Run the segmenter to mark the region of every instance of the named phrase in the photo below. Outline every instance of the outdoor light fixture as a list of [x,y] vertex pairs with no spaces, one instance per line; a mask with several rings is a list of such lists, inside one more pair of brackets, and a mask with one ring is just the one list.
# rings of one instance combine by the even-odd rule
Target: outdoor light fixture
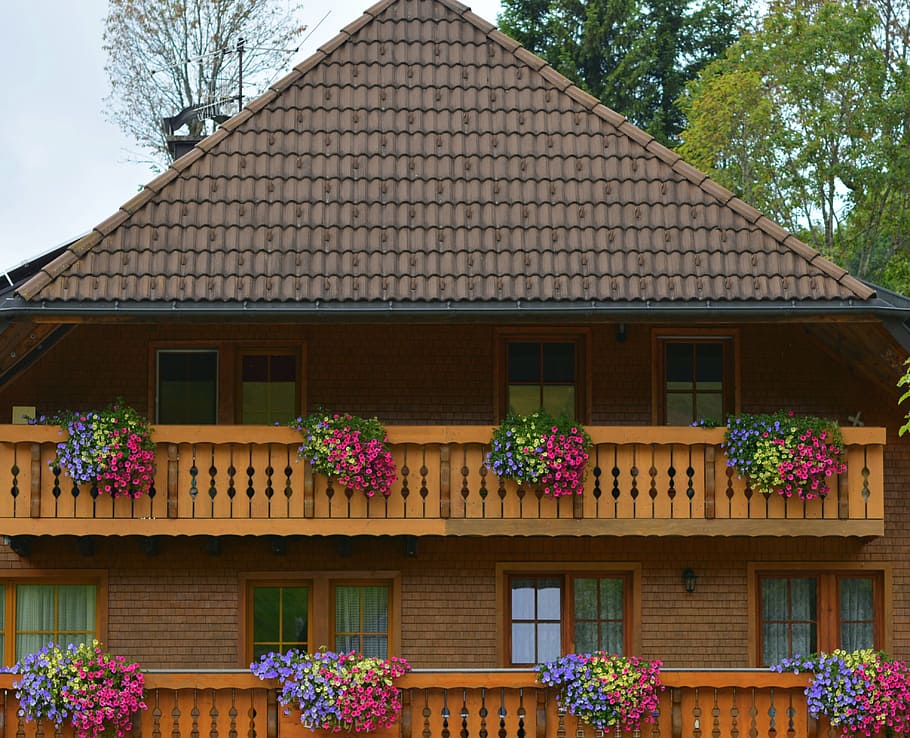
[[682,572],[682,577],[686,593],[692,593],[695,591],[697,576],[692,568],[687,568]]

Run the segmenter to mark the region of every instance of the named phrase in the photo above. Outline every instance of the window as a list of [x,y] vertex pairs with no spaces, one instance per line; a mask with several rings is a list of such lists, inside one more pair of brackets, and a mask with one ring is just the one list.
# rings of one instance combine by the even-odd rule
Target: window
[[5,663],[11,664],[27,654],[36,652],[52,641],[62,645],[83,643],[99,637],[99,586],[93,583],[14,580],[8,580],[0,584],[0,597],[3,605],[0,609],[0,646],[3,650]]
[[240,360],[240,422],[244,424],[285,424],[299,414],[297,357],[292,353],[243,353]]
[[334,609],[334,647],[336,651],[345,651],[356,650],[367,656],[387,658],[389,654],[389,630],[390,586],[384,583],[357,584],[335,583],[333,601]]
[[252,587],[250,611],[252,616],[251,632],[252,644],[252,659],[258,659],[261,655],[271,652],[279,652],[283,653],[292,648],[306,651],[310,650],[309,627],[310,599],[311,587],[307,585],[284,586],[280,584],[263,584]]
[[508,576],[508,636],[507,663],[511,666],[528,665],[553,660],[567,652],[588,652],[600,650],[621,654],[629,652],[629,603],[632,577],[629,572],[611,573],[584,572],[568,574],[513,574]]
[[757,579],[758,599],[758,652],[761,666],[770,666],[788,657],[841,648],[849,651],[868,648],[883,649],[883,577],[881,573],[854,572],[807,572],[760,572]]
[[540,340],[531,336],[504,337],[500,350],[503,378],[502,415],[508,413],[529,414],[541,409],[557,417],[562,415],[583,420],[584,399],[583,386],[583,341],[580,337],[567,340],[561,335],[557,338]]
[[723,421],[726,415],[734,411],[733,348],[731,337],[711,337],[659,336],[656,343],[658,374],[657,380],[659,396],[659,422],[669,425],[688,425],[698,419]]
[[157,422],[163,424],[213,424],[217,423],[218,352],[213,350],[158,350],[157,355]]
[[285,652],[290,649],[310,651],[322,646],[337,651],[357,650],[366,655],[387,658],[395,653],[396,644],[400,641],[401,621],[393,603],[400,602],[400,578],[397,572],[320,572],[302,573],[292,578],[280,573],[242,575],[245,609],[241,622],[244,630],[242,635],[241,662],[246,664],[269,652]]

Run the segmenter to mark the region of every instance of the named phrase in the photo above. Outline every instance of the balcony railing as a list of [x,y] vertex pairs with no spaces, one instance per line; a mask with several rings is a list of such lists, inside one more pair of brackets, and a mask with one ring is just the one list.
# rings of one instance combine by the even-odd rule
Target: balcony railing
[[758,535],[877,536],[884,532],[883,428],[844,428],[846,473],[834,478],[827,497],[809,502],[756,492],[730,470],[720,446],[724,430],[677,427],[589,427],[594,444],[583,495],[556,499],[497,478],[483,466],[491,431],[487,426],[395,426],[388,429],[399,476],[389,497],[368,498],[317,474],[296,455],[300,435],[287,428],[252,426],[159,426],[155,430],[157,468],[153,493],[140,499],[113,499],[88,485],[77,486],[50,462],[62,432],[54,426],[0,426],[0,534],[154,535],[289,534],[490,535]]
[[[405,676],[398,683],[403,691],[403,710],[397,726],[373,734],[380,738],[487,738],[492,735],[501,738],[596,738],[602,734],[559,710],[553,690],[538,686],[532,673],[507,670],[479,672],[444,672],[418,671]],[[661,674],[666,690],[662,693],[656,723],[643,723],[639,731],[606,734],[626,738],[690,738],[694,736],[797,736],[807,738],[836,735],[824,718],[814,719],[807,712],[804,690],[808,677],[754,670],[736,671],[700,671],[666,670]],[[146,675],[146,710],[135,718],[132,736],[235,738],[239,735],[261,738],[302,738],[312,734],[299,723],[298,714],[286,715],[277,703],[275,685],[265,684],[247,672],[191,673],[151,672]],[[51,724],[28,722],[18,715],[12,675],[0,675],[0,738],[36,738],[59,735]],[[61,736],[71,738],[73,729],[65,727]]]

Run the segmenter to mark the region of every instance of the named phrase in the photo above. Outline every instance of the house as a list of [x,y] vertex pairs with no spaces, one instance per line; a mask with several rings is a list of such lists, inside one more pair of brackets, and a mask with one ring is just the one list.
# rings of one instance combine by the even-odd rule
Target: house
[[[0,305],[0,416],[0,516],[4,661],[52,638],[94,637],[151,671],[142,734],[292,734],[303,729],[275,708],[275,693],[245,671],[254,655],[277,646],[357,648],[406,657],[417,671],[407,676],[400,736],[564,735],[576,729],[530,672],[532,663],[568,651],[602,647],[664,661],[667,689],[652,735],[815,735],[825,728],[805,714],[804,677],[768,673],[766,663],[798,650],[869,646],[910,658],[910,551],[905,535],[910,454],[898,437],[901,415],[894,386],[910,347],[910,302],[853,278],[587,94],[455,0],[383,0],[155,179],[88,235],[18,275]],[[809,502],[756,492],[726,467],[721,430],[688,427],[697,417],[784,409],[836,419],[843,427],[847,468],[826,498]],[[24,407],[42,413],[102,407],[118,397],[148,416],[156,429],[156,494],[112,500],[50,468],[58,430],[17,423]],[[483,467],[491,430],[510,409],[540,407],[574,414],[595,441],[584,495],[554,499],[500,481]],[[336,487],[295,457],[300,436],[283,422],[320,405],[386,422],[400,476],[387,500]],[[33,731],[18,718],[10,680],[3,683],[4,731]]]

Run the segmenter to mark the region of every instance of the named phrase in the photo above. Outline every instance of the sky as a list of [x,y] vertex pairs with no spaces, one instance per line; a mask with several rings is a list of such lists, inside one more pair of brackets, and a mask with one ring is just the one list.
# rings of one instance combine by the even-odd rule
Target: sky
[[[101,38],[108,0],[0,0],[4,21],[0,26],[0,245],[0,273],[86,233],[113,213],[155,175],[148,165],[134,162],[142,152],[102,115],[108,89]],[[375,0],[305,0],[302,21],[312,33],[290,65],[298,64],[371,5]],[[474,12],[493,23],[500,9],[499,0],[463,0]]]

